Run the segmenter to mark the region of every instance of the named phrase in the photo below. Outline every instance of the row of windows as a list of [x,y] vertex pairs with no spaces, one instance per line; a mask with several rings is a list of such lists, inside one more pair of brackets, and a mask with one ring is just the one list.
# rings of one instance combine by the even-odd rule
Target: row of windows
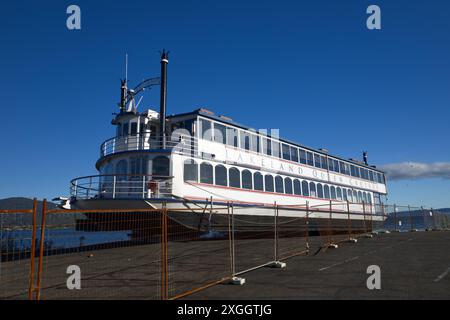
[[332,159],[326,156],[289,145],[267,137],[262,137],[258,135],[204,119],[200,119],[199,124],[200,137],[207,140],[219,142],[235,147],[239,147],[243,149],[296,162],[342,174],[374,182],[385,183],[384,175],[378,172],[347,163],[336,159]]
[[245,169],[241,171],[236,167],[232,167],[228,169],[222,165],[214,165],[203,161],[199,166],[194,160],[186,160],[184,163],[184,181],[193,182],[197,182],[244,189],[307,196],[325,199],[329,199],[354,202],[363,203],[372,203],[372,198],[370,193],[332,186],[326,184],[311,182],[306,180],[294,179],[287,177],[284,178],[278,175],[274,177],[268,173],[264,175],[259,172],[252,173],[250,170]]

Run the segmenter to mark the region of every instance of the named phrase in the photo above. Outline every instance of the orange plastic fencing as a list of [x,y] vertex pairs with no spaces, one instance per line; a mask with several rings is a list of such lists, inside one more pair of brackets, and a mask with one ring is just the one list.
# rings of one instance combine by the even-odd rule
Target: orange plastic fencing
[[[48,210],[40,244],[42,248],[40,271],[38,275],[38,299],[158,299],[162,298],[163,271],[161,267],[162,233],[162,222],[160,210],[149,209],[99,210],[80,211],[74,210]],[[80,280],[77,285],[77,273]]]
[[36,199],[33,199],[33,209],[15,210],[0,210],[0,299],[31,299],[34,291],[36,243],[37,244],[36,236],[37,228]]
[[99,210],[48,210],[45,199],[41,210],[36,209],[36,199],[32,209],[0,211],[0,299],[177,299],[253,270],[298,256],[314,255],[343,243],[363,237],[370,237],[380,232],[400,232],[442,230],[449,228],[448,216],[436,210],[407,206],[369,204],[331,201],[322,205],[280,206],[275,203],[271,206],[252,206],[230,203],[217,205],[212,197],[201,203],[184,203],[184,209],[169,209],[164,201],[159,208]]

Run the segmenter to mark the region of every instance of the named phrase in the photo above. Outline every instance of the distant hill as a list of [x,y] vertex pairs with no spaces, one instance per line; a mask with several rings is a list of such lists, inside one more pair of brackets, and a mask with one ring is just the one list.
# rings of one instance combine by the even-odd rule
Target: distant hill
[[[12,197],[10,198],[0,199],[0,210],[25,210],[33,208],[33,199],[22,197]],[[0,219],[1,225],[4,227],[16,225],[28,226],[32,224],[32,218],[31,214],[1,214]],[[55,215],[47,216],[47,223],[56,225],[64,223],[71,224],[75,223],[75,218],[73,214],[66,215],[60,214]],[[37,218],[38,224],[40,224],[42,211],[43,201],[37,200]],[[47,203],[47,209],[50,210],[54,209],[58,209],[58,205],[54,203],[49,201]]]
[[[21,210],[32,209],[33,207],[33,199],[22,197],[12,197],[10,198],[0,199],[0,210]],[[57,208],[57,204],[49,201],[47,203],[47,209],[53,209]],[[40,211],[42,210],[42,205],[43,201],[38,200],[37,203],[37,210]]]

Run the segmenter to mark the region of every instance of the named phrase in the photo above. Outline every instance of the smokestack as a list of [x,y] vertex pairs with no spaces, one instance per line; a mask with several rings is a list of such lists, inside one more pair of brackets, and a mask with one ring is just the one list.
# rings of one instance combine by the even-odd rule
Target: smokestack
[[369,152],[365,151],[363,153],[363,160],[366,166],[367,164],[368,166],[368,153]]
[[167,85],[167,73],[168,57],[168,53],[164,49],[161,55],[161,81],[160,104],[160,128],[161,146],[162,150],[166,148],[166,107]]
[[121,80],[121,94],[120,107],[120,111],[123,112],[125,110],[126,106],[125,107],[126,102],[127,90],[127,85],[126,80]]

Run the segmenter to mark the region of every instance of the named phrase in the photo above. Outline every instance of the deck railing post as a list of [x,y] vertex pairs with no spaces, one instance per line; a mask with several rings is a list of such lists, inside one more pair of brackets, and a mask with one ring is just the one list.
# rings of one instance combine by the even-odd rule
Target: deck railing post
[[145,180],[146,176],[144,175],[143,174],[142,183],[142,198],[145,199]]
[[40,238],[39,253],[38,272],[37,277],[36,298],[38,300],[40,300],[41,293],[42,273],[43,260],[44,250],[44,243],[46,220],[47,208],[46,199],[43,200],[42,209],[42,216]]
[[114,175],[113,178],[113,187],[112,198],[115,199],[116,191],[116,175]]
[[31,244],[30,261],[29,282],[28,299],[31,300],[33,299],[34,283],[34,267],[35,263],[36,247],[36,241],[37,219],[37,200],[35,197],[33,200],[32,225],[32,237],[31,241],[33,242]]

